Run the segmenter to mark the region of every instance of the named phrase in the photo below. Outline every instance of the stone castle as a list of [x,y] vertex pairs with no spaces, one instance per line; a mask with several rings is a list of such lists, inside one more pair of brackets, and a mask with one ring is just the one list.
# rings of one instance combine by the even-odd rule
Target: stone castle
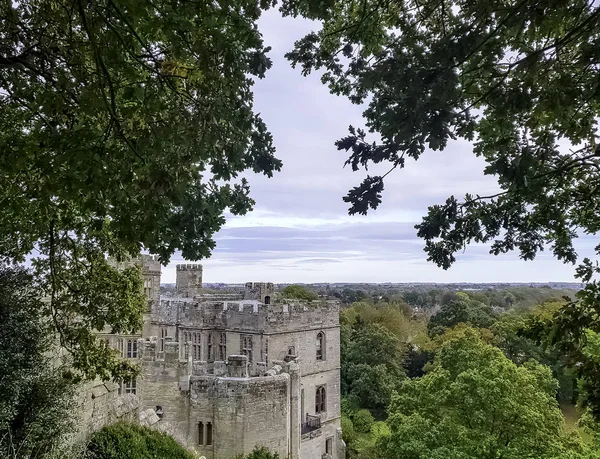
[[[141,256],[132,262],[141,264],[148,305],[141,335],[100,334],[100,338],[121,351],[124,358],[135,359],[143,369],[138,379],[117,385],[118,398],[133,400],[145,418],[154,417],[156,424],[169,425],[168,431],[205,459],[226,459],[250,452],[259,445],[279,454],[282,459],[342,459],[346,454],[341,436],[340,399],[340,353],[339,304],[331,301],[301,302],[280,297],[271,283],[248,283],[242,294],[207,294],[202,291],[202,266],[197,264],[177,265],[176,296],[160,296],[161,265],[152,256]],[[105,385],[96,393],[105,394],[109,386]]]

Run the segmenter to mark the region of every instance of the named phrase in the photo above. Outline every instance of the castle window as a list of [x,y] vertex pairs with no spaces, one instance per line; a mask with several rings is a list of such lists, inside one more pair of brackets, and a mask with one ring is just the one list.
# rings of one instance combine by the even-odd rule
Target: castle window
[[128,381],[124,381],[119,385],[118,392],[119,395],[132,394],[136,394],[137,390],[136,379],[132,379]]
[[161,328],[160,331],[160,352],[164,352],[165,348],[165,338],[167,335],[167,329],[165,328]]
[[204,424],[203,422],[199,422],[198,425],[198,444],[200,445],[204,445]]
[[325,451],[327,455],[333,455],[333,439],[334,438],[330,437],[326,439]]
[[289,346],[288,349],[288,355],[290,356],[294,356],[296,355],[295,351],[295,347],[293,346]]
[[240,336],[241,342],[240,349],[241,355],[246,355],[248,360],[248,362],[252,362],[252,350],[253,348],[252,335],[242,335]]
[[315,411],[318,414],[326,411],[326,394],[325,387],[323,386],[318,386],[316,390]]
[[212,445],[213,441],[213,433],[212,424],[211,422],[207,422],[206,427],[206,445],[208,446]]
[[183,358],[187,360],[189,356],[190,351],[191,333],[186,331],[182,333],[182,342],[180,347],[183,351]]
[[213,442],[213,427],[211,422],[198,422],[198,444],[202,446],[211,446]]
[[137,339],[127,339],[126,342],[126,352],[124,356],[124,357],[129,358],[137,358]]
[[316,350],[316,360],[320,361],[325,360],[325,336],[323,332],[319,332],[317,335]]
[[207,348],[208,354],[207,359],[208,361],[212,361],[214,360],[213,351],[213,335],[214,334],[210,333],[208,335],[208,344]]
[[192,359],[195,360],[201,360],[201,334],[198,332],[192,332],[191,334],[192,350]]
[[265,305],[269,305],[271,303],[271,299],[270,296],[265,296],[265,300],[264,303]]
[[226,333],[220,333],[219,336],[219,360],[221,361],[225,361],[227,356],[226,353]]

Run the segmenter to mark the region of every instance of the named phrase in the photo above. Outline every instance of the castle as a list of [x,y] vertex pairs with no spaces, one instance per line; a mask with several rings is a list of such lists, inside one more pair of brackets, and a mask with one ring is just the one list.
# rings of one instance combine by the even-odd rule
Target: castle
[[100,338],[121,351],[124,358],[135,359],[142,367],[141,375],[135,380],[122,383],[118,388],[119,395],[136,399],[141,412],[149,413],[171,430],[178,439],[207,459],[226,459],[250,452],[259,444],[287,459],[342,459],[345,455],[345,447],[341,437],[340,398],[340,353],[339,304],[331,301],[302,302],[280,298],[271,283],[247,283],[243,294],[207,294],[202,291],[202,266],[197,264],[177,265],[176,296],[160,296],[161,265],[153,256],[141,256],[132,262],[141,264],[148,305],[141,335],[100,334]]

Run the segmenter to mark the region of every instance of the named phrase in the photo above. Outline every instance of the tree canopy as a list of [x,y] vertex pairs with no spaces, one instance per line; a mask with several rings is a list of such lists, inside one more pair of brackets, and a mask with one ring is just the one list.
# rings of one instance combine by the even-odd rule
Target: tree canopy
[[52,360],[56,353],[57,342],[47,320],[43,315],[36,285],[31,275],[23,269],[0,267],[0,388],[0,457],[12,458],[23,457],[42,457],[61,446],[60,442],[70,431],[74,424],[68,412],[72,409],[75,386],[58,359]]
[[435,359],[432,370],[420,378],[405,380],[401,392],[393,397],[389,410],[391,434],[380,441],[380,457],[393,458],[445,458],[455,459],[500,457],[510,459],[529,457],[543,458],[558,457],[571,446],[563,428],[563,419],[555,397],[557,384],[548,368],[531,361],[519,366],[507,359],[499,349],[482,342],[475,330],[467,328],[460,334],[445,342]]
[[[321,69],[323,82],[336,94],[347,96],[354,103],[367,105],[363,113],[366,129],[350,126],[348,134],[336,143],[338,149],[351,153],[345,164],[355,171],[373,164],[387,163],[390,167],[387,174],[368,176],[344,198],[351,214],[365,214],[381,205],[385,177],[394,170],[404,168],[408,159],[418,159],[428,150],[444,150],[450,141],[460,139],[473,143],[473,153],[487,162],[483,173],[496,177],[500,191],[488,196],[475,190],[461,198],[452,195],[443,203],[433,204],[417,228],[417,235],[424,239],[428,259],[447,270],[456,259],[454,255],[470,243],[489,243],[493,255],[516,250],[524,260],[530,260],[547,247],[563,262],[574,263],[579,259],[572,242],[580,235],[596,235],[600,229],[600,145],[597,132],[600,103],[600,5],[586,0],[564,2],[529,0],[502,1],[498,0],[438,0],[383,2],[376,0],[330,0],[326,2],[292,1],[283,9],[289,15],[301,15],[320,21],[321,29],[300,39],[286,57],[305,74]],[[597,307],[600,302],[600,288],[595,282],[599,267],[586,257],[575,273],[588,286],[579,297],[534,331],[550,336],[568,352],[580,375],[586,374],[594,395],[587,400],[600,418],[600,388],[591,381],[599,381],[600,368],[585,355],[587,331],[600,332]]]
[[190,261],[209,256],[214,245],[213,235],[224,224],[224,211],[242,215],[253,207],[248,183],[238,175],[247,169],[270,176],[282,166],[275,157],[271,134],[253,109],[252,84],[272,65],[255,21],[271,3],[263,0],[231,2],[105,0],[50,2],[25,1],[1,3],[0,12],[0,261],[21,262],[31,253],[36,257],[41,289],[50,299],[47,313],[60,332],[64,346],[73,352],[75,367],[92,377],[109,373],[117,374],[126,369],[93,339],[91,328],[126,332],[138,327],[144,302],[132,271],[120,275],[105,262],[106,255],[122,260],[145,249],[166,263],[177,249]]

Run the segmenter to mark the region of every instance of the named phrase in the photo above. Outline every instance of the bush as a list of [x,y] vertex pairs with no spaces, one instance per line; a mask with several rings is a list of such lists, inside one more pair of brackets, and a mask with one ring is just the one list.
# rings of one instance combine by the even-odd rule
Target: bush
[[280,459],[280,457],[277,453],[273,453],[269,451],[266,447],[261,446],[259,447],[257,446],[251,453],[245,456],[243,455],[238,455],[235,459]]
[[93,435],[88,446],[88,458],[93,459],[194,459],[194,456],[167,434],[146,427],[121,422],[104,427]]
[[348,445],[353,442],[356,438],[356,434],[354,428],[352,420],[346,416],[342,415],[341,421],[342,433],[342,438],[344,442]]
[[352,421],[355,430],[362,433],[369,433],[375,421],[373,417],[369,411],[364,409],[357,411],[354,415]]

